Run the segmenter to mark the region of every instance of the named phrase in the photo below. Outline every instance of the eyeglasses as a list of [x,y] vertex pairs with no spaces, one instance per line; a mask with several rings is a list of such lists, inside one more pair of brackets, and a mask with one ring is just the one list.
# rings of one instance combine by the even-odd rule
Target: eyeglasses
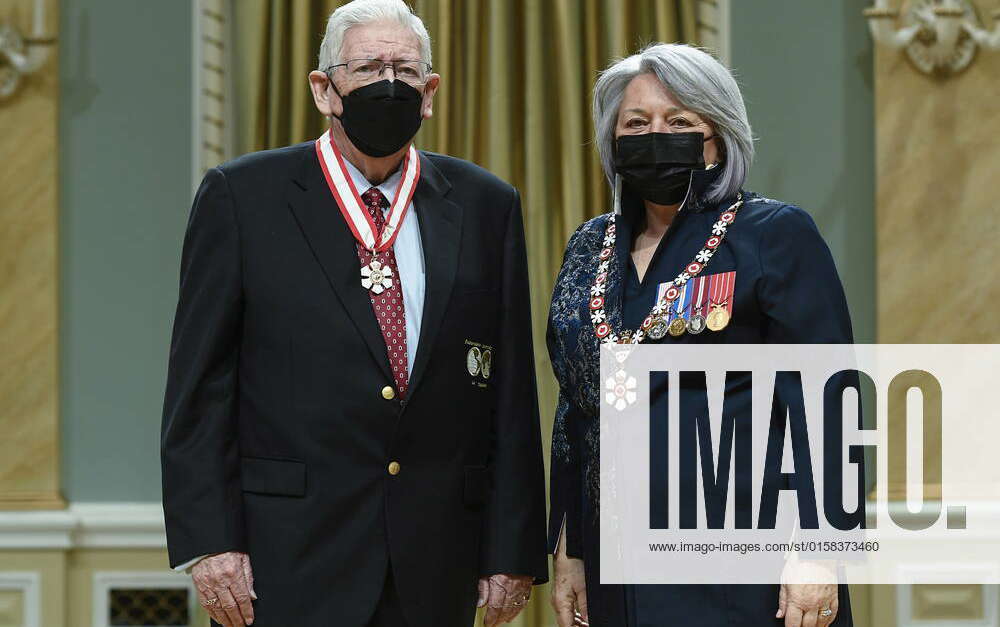
[[349,78],[354,81],[361,82],[367,81],[381,76],[387,67],[391,67],[396,78],[412,85],[420,85],[426,82],[427,76],[431,70],[431,65],[423,61],[411,60],[398,60],[387,62],[377,59],[353,59],[343,63],[329,66],[325,72],[329,75],[330,71],[338,67],[344,67]]

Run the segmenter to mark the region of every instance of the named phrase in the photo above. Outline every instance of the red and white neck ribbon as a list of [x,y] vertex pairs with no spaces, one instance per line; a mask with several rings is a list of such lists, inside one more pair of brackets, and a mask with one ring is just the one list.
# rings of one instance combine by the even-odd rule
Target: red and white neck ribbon
[[389,249],[393,244],[410,205],[420,174],[420,163],[416,150],[411,143],[402,166],[402,176],[397,186],[392,204],[380,237],[376,235],[375,225],[368,211],[365,207],[355,186],[340,151],[332,140],[329,130],[314,142],[319,161],[329,187],[344,217],[356,239],[369,250],[376,253]]

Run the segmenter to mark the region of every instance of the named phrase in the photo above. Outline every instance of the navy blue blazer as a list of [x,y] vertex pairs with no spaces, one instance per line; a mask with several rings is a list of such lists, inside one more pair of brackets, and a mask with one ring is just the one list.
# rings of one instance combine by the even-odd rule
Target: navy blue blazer
[[[777,586],[599,586],[598,486],[599,346],[589,315],[590,292],[609,214],[603,214],[582,224],[569,239],[554,291],[548,321],[547,346],[559,388],[551,450],[549,551],[554,553],[564,521],[567,555],[585,560],[591,626],[643,624],[641,596],[654,601],[657,624],[674,624],[667,619],[681,620],[686,627],[723,625],[776,625]],[[798,207],[743,190],[744,203],[726,237],[702,275],[736,271],[732,319],[723,331],[664,337],[660,342],[709,343],[851,343],[853,336],[845,295],[831,254],[810,215]],[[638,290],[630,259],[631,241],[640,226],[644,209],[640,200],[624,193],[615,253],[608,271],[605,308],[613,329],[636,328],[652,307],[657,283],[672,280],[700,251],[719,215],[736,200],[736,196],[708,203],[705,193],[717,175],[716,169],[695,172],[689,197],[662,241]],[[841,586],[837,626],[852,624],[846,585]]]

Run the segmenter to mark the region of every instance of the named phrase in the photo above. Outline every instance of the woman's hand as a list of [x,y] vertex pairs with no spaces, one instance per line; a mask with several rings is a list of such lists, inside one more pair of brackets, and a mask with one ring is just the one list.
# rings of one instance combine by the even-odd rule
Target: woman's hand
[[[786,566],[779,594],[779,606],[775,618],[784,618],[784,627],[826,627],[832,623],[837,616],[838,606],[838,590],[835,571],[832,567],[812,562],[804,562],[792,561]],[[788,581],[801,582],[803,583],[788,583]]]
[[551,604],[556,614],[558,627],[588,626],[586,587],[583,560],[569,557],[565,554],[565,526],[561,534],[553,565],[554,575],[551,590]]
[[556,614],[558,627],[570,627],[588,624],[586,590],[583,560],[557,555],[554,561],[554,580],[551,589],[551,604]]

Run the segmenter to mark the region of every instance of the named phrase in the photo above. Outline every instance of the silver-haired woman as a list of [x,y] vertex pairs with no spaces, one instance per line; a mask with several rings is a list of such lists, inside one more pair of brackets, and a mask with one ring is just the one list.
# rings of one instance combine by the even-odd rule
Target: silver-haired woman
[[608,181],[620,189],[620,213],[603,214],[581,225],[570,238],[551,302],[547,344],[560,389],[552,445],[550,550],[555,556],[552,601],[561,627],[589,622],[592,627],[682,626],[686,627],[759,626],[817,627],[853,625],[846,585],[599,585],[598,478],[599,345],[603,342],[760,343],[852,343],[852,332],[845,296],[831,255],[809,214],[799,208],[742,189],[753,159],[752,135],[741,94],[730,72],[709,54],[688,45],[655,44],[606,68],[595,85],[593,110],[597,145]]

